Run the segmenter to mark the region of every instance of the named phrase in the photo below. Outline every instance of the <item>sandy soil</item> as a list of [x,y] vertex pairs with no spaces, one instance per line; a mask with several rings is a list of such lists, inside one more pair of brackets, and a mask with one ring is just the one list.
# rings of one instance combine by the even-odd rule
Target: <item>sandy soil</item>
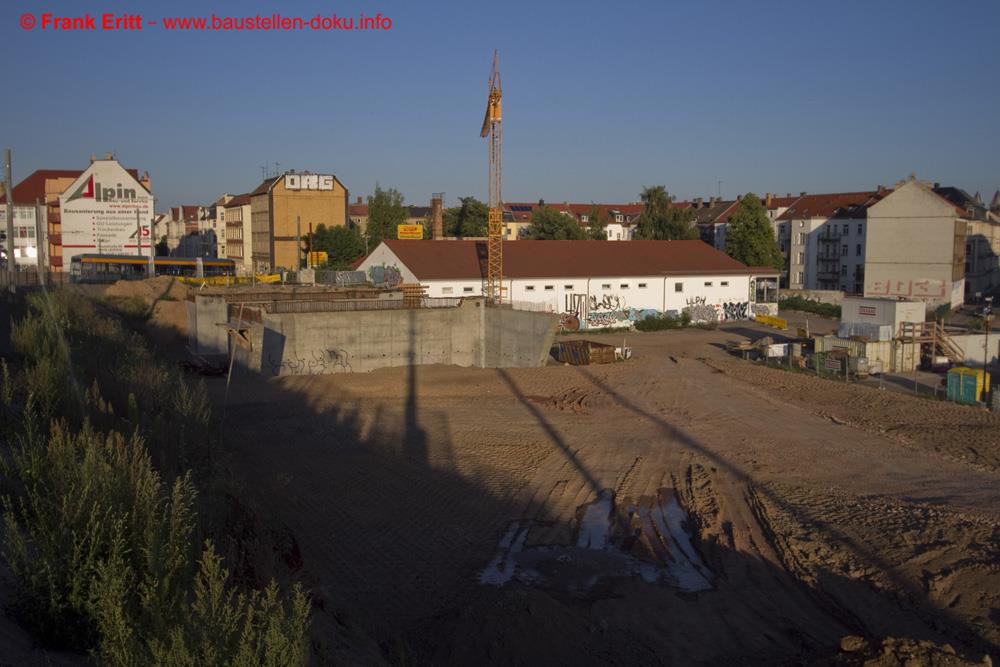
[[156,342],[164,344],[187,336],[187,309],[186,302],[189,287],[170,276],[160,276],[152,279],[137,281],[128,281],[122,280],[106,287],[103,291],[103,296],[111,299],[138,298],[144,301],[148,307],[152,309],[147,329]]
[[[778,664],[818,661],[830,664],[968,664],[1000,650],[1000,418],[974,409],[762,367],[725,356],[721,346],[751,328],[628,335],[634,359],[610,366],[493,370],[434,367],[384,369],[370,374],[233,380],[224,426],[227,451],[249,504],[294,535],[301,575],[314,591],[318,617],[335,617],[337,629],[320,639],[324,658],[414,664]],[[210,389],[221,402],[224,382],[211,379]],[[620,345],[620,335],[597,338]]]

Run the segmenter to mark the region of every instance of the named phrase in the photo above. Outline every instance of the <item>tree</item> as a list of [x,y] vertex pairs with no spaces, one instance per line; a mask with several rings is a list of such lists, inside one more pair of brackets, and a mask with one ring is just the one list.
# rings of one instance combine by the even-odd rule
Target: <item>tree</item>
[[462,206],[445,209],[443,216],[443,228],[446,236],[467,237],[485,237],[487,233],[487,222],[488,206],[474,197],[469,196],[460,199]]
[[367,225],[367,236],[370,249],[374,249],[382,240],[395,238],[398,224],[404,224],[407,218],[408,211],[404,204],[404,199],[402,194],[393,188],[384,190],[377,184],[374,194],[368,198],[369,215]]
[[765,208],[760,199],[751,193],[744,196],[738,209],[729,220],[726,233],[726,254],[749,266],[766,266],[781,270],[783,263],[783,258]]
[[356,227],[337,226],[329,228],[321,223],[315,228],[310,245],[311,251],[322,251],[329,254],[324,268],[343,270],[349,269],[352,262],[365,254],[365,242],[360,232]]
[[540,207],[533,211],[531,224],[527,230],[526,239],[533,240],[581,240],[586,238],[585,232],[572,217],[551,208]]
[[590,240],[607,240],[607,233],[606,229],[607,221],[606,215],[603,214],[599,207],[593,204],[588,214],[588,224],[587,235]]
[[672,198],[667,192],[663,185],[646,187],[641,194],[641,199],[644,204],[644,210],[640,217],[636,237],[640,239],[659,240],[672,240],[695,239],[699,238],[698,232],[693,223],[693,212],[689,209],[680,209],[672,205]]

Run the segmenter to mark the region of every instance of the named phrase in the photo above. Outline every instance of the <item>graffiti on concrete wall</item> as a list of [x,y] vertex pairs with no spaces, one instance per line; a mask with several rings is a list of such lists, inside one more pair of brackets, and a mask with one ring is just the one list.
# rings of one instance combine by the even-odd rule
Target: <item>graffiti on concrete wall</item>
[[599,299],[595,296],[590,296],[589,309],[593,311],[606,311],[608,312],[622,310],[626,306],[624,297],[609,294],[604,296]]
[[722,304],[722,319],[728,320],[749,319],[749,302],[726,302]]
[[349,372],[353,372],[349,359],[349,354],[343,349],[330,348],[326,349],[309,350],[308,356],[281,358],[276,359],[268,352],[264,361],[271,370],[272,375],[317,375]]
[[778,309],[777,304],[761,303],[753,303],[752,310],[754,315],[769,316],[777,315]]
[[369,267],[368,272],[368,276],[371,282],[376,285],[383,285],[387,287],[395,287],[403,283],[402,275],[398,267],[394,265],[374,265]]
[[684,310],[688,315],[692,323],[710,323],[717,322],[719,318],[719,313],[716,306],[702,303],[698,304],[687,306]]
[[589,303],[586,294],[576,293],[569,293],[564,296],[564,310],[560,317],[560,326],[562,330],[569,331],[576,331],[580,329],[589,311]]
[[923,298],[944,297],[946,293],[945,281],[930,279],[919,279],[917,280],[877,280],[873,282],[872,289],[864,296],[897,296]]

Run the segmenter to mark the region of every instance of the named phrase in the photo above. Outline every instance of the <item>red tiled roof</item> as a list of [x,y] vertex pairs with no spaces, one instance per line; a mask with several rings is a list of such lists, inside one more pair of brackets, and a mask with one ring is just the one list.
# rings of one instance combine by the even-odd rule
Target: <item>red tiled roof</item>
[[[13,187],[13,202],[20,204],[32,204],[37,200],[45,203],[46,193],[46,181],[54,179],[68,178],[75,179],[81,175],[84,170],[72,170],[43,169],[34,171]],[[137,169],[126,169],[128,173],[138,181],[139,178]],[[6,196],[0,196],[0,203],[6,203]]]
[[[560,212],[567,213],[580,222],[582,216],[588,215],[595,206],[607,220],[612,218],[614,212],[620,213],[630,220],[639,216],[644,211],[644,205],[640,203],[617,204],[597,203],[564,203],[545,202],[544,207]],[[503,202],[503,209],[508,213],[518,222],[527,222],[531,220],[532,213],[542,206],[537,202]],[[691,206],[686,201],[673,204],[681,209]],[[523,210],[514,210],[514,206]]]
[[859,216],[863,217],[868,206],[877,202],[882,197],[877,193],[873,191],[862,192],[817,194],[800,196],[777,220],[792,220],[818,217],[825,218],[854,218]]
[[224,208],[236,207],[250,204],[250,194],[248,193],[238,195],[234,196],[228,203],[224,204]]
[[782,197],[772,196],[770,207],[767,205],[766,198],[762,200],[766,209],[775,209],[785,207],[789,207],[795,203],[800,197],[798,196],[794,196]]
[[[750,274],[748,267],[700,240],[668,241],[525,241],[504,243],[504,276],[512,278],[608,277],[725,274]],[[385,244],[419,280],[480,279],[485,275],[485,261],[486,245],[484,241],[417,241],[385,240]]]
[[349,204],[349,216],[368,217],[368,204]]
[[197,220],[199,216],[199,205],[185,205],[180,207],[173,207],[170,209],[171,215],[174,220],[182,220],[184,221]]
[[259,186],[249,193],[251,197],[262,194],[267,192],[271,187],[281,176],[273,176],[275,177],[270,177],[264,180]]

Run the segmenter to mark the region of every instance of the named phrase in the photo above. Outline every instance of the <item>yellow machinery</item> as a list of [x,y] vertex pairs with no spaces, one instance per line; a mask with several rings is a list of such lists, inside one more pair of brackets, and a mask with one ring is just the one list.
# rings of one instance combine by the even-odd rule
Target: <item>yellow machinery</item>
[[501,202],[502,166],[502,95],[497,50],[495,50],[489,82],[487,106],[480,137],[489,138],[489,181],[487,263],[487,298],[494,303],[502,304],[503,296],[502,276],[503,272],[502,250],[503,224]]

